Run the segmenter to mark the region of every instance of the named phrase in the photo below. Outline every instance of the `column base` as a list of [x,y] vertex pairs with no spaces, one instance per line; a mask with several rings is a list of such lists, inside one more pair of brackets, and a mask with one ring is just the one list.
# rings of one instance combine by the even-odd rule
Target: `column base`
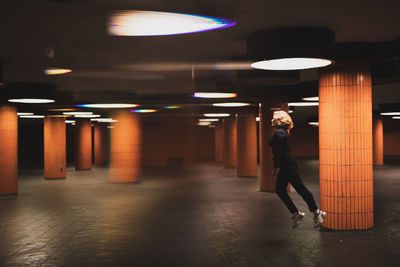
[[320,231],[327,232],[366,232],[374,230],[372,229],[374,228],[360,229],[343,230],[341,230],[332,229],[324,227],[320,227]]

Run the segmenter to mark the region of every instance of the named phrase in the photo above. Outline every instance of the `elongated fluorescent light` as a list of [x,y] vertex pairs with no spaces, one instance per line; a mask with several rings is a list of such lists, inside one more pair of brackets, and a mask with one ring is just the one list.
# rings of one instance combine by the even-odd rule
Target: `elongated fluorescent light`
[[118,121],[111,118],[94,118],[92,119],[91,120],[91,121],[95,121],[99,122],[108,123],[116,122]]
[[317,96],[313,97],[306,97],[302,98],[302,100],[307,101],[319,101],[319,97]]
[[400,119],[400,116],[393,116],[392,119]]
[[74,124],[75,122],[75,120],[65,120],[65,123],[70,124]]
[[43,118],[46,116],[42,115],[23,115],[18,117],[23,118],[29,118],[36,119]]
[[235,93],[229,93],[211,92],[197,92],[191,97],[202,98],[232,98],[237,97],[237,94]]
[[94,113],[92,112],[86,112],[76,111],[74,112],[63,112],[64,115],[90,115]]
[[210,122],[200,121],[202,122],[198,122],[197,125],[202,126],[208,126],[212,123]]
[[25,103],[30,104],[39,103],[37,104],[44,103],[51,103],[55,102],[55,100],[49,99],[44,99],[26,98],[22,98],[18,99],[11,99],[7,100],[10,102],[17,103]]
[[319,104],[319,102],[291,102],[293,103],[288,103],[288,106],[303,106],[301,107],[310,106],[318,106]]
[[289,114],[293,113],[294,111],[293,110],[289,110]]
[[332,61],[327,59],[311,58],[283,58],[279,59],[275,59],[260,61],[251,64],[252,68],[267,70],[296,70],[316,68],[328,66],[328,65],[332,64]]
[[236,23],[225,19],[188,14],[150,11],[136,10],[126,10],[113,13],[110,17],[108,25],[108,31],[110,35],[119,36],[153,36],[172,35],[192,33],[213,30],[234,26]]
[[18,112],[17,114],[18,116],[29,115],[34,115],[34,113],[26,112]]
[[309,125],[314,126],[319,126],[319,122],[308,122]]
[[71,69],[59,68],[48,68],[45,70],[45,74],[48,75],[59,75],[69,73],[73,71]]
[[400,112],[382,112],[384,113],[380,113],[380,115],[389,116],[399,116],[400,114]]
[[117,103],[101,103],[99,104],[87,104],[77,105],[78,107],[93,108],[131,108],[139,106],[137,104],[133,104]]
[[75,118],[97,118],[101,116],[102,115],[96,114],[85,114],[87,115],[83,114],[84,115],[80,114],[82,115],[74,115]]
[[237,107],[248,106],[251,104],[249,103],[236,102],[233,102],[229,103],[216,103],[212,104],[213,106],[220,107]]
[[228,113],[207,113],[203,114],[205,117],[228,117],[231,115]]
[[217,118],[201,118],[197,121],[202,122],[216,122],[220,120]]

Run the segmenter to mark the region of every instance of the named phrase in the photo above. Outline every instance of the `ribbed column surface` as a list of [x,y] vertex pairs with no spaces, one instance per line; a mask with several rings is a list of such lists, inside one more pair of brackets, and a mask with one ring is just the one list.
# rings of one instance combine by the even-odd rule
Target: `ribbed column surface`
[[[139,117],[138,115],[127,111],[120,111],[113,114],[113,118],[117,120],[113,125],[114,126],[111,130],[110,178],[109,176],[110,182],[138,182],[140,173],[141,149],[141,129]],[[158,153],[157,151],[153,151],[153,153]]]
[[360,62],[341,62],[321,71],[319,83],[319,130],[320,152],[320,199],[321,209],[327,212],[327,216],[323,226],[329,229],[338,230],[347,230],[368,229],[373,227],[373,183],[372,120],[372,101],[371,76],[368,64]]
[[65,118],[53,117],[46,116],[44,120],[44,178],[50,179],[53,178],[66,178],[66,129]]
[[[274,129],[271,122],[274,110],[283,110],[288,112],[288,106],[287,101],[282,97],[276,96],[262,99],[259,105],[259,115],[260,119],[259,124],[259,139],[260,167],[260,191],[269,192],[276,192],[276,177],[272,176],[273,162],[273,155],[271,146],[269,144],[269,140],[274,133]],[[290,188],[288,184],[288,190]]]
[[237,176],[242,177],[257,176],[257,134],[256,115],[251,113],[243,112],[239,112],[237,116],[237,165],[236,172]]
[[107,125],[103,123],[99,124],[95,124],[94,127],[94,162],[95,166],[103,166],[107,163],[108,159],[108,132]]
[[225,118],[224,117],[223,124],[224,129],[223,131],[224,133],[223,138],[223,160],[224,168],[234,168],[236,167],[237,159],[237,148],[236,137],[237,139],[236,132],[236,118],[233,116]]
[[216,162],[222,163],[223,161],[223,139],[224,131],[223,124],[222,122],[218,122],[217,124],[216,122],[215,133],[215,158]]
[[6,195],[17,194],[18,190],[18,124],[17,109],[14,107],[6,105],[0,105],[0,195]]
[[374,121],[373,144],[374,158],[373,156],[374,164],[375,165],[383,165],[384,163],[384,151],[383,128],[383,124],[382,119],[378,118],[375,118]]
[[90,170],[92,166],[92,142],[91,123],[90,119],[83,119],[77,118],[75,128],[75,142],[76,146],[75,151],[75,170]]

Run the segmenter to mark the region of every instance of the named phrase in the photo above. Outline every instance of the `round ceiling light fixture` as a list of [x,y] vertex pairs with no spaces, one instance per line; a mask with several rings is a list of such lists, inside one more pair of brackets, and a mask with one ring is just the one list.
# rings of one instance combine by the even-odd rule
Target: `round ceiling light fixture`
[[108,26],[108,34],[116,36],[154,36],[173,35],[193,33],[225,28],[233,26],[237,23],[226,19],[189,14],[151,11],[137,10],[125,10],[115,12],[110,16]]
[[206,113],[204,114],[203,115],[203,116],[208,117],[228,117],[232,114],[226,113]]
[[98,104],[86,104],[76,105],[77,107],[94,108],[133,108],[139,106],[136,104],[116,103],[100,103]]
[[5,91],[9,102],[15,103],[34,104],[42,104],[51,103],[55,102],[56,91],[56,87],[54,84],[40,83],[10,83],[6,85],[6,89]]
[[237,97],[237,95],[236,93],[232,93],[214,92],[197,92],[193,94],[192,97],[201,98],[232,98]]
[[59,75],[69,73],[73,71],[71,69],[59,68],[48,68],[46,69],[45,69],[44,73],[47,75]]
[[235,102],[229,102],[225,103],[216,103],[212,104],[213,106],[220,107],[238,107],[249,106],[250,104],[251,103]]
[[7,101],[14,103],[34,104],[52,103],[56,101],[52,99],[33,98],[17,98],[13,99],[14,98],[10,99]]
[[298,70],[324,67],[333,63],[332,57],[335,40],[335,36],[334,32],[328,29],[309,27],[286,27],[288,28],[267,29],[250,34],[247,38],[247,54],[255,62],[251,64],[252,68],[267,70]]

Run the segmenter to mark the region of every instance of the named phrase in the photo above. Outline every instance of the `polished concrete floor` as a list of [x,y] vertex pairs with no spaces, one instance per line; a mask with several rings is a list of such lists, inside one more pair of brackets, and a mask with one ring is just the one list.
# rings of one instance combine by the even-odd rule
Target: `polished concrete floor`
[[[41,171],[24,171],[20,173],[18,197],[0,197],[0,266],[400,266],[400,165],[387,165],[375,169],[375,227],[372,231],[356,232],[321,232],[313,229],[312,217],[309,212],[298,229],[292,229],[288,212],[275,194],[258,192],[258,178],[236,178],[234,170],[223,169],[219,164],[209,163],[186,169],[175,169],[153,168],[143,170],[142,184],[112,184],[107,181],[107,169],[77,172],[69,168],[66,180],[43,180]],[[306,183],[318,201],[318,162],[314,160],[299,161],[300,171]],[[291,195],[301,209],[306,210],[306,205],[293,191]]]

